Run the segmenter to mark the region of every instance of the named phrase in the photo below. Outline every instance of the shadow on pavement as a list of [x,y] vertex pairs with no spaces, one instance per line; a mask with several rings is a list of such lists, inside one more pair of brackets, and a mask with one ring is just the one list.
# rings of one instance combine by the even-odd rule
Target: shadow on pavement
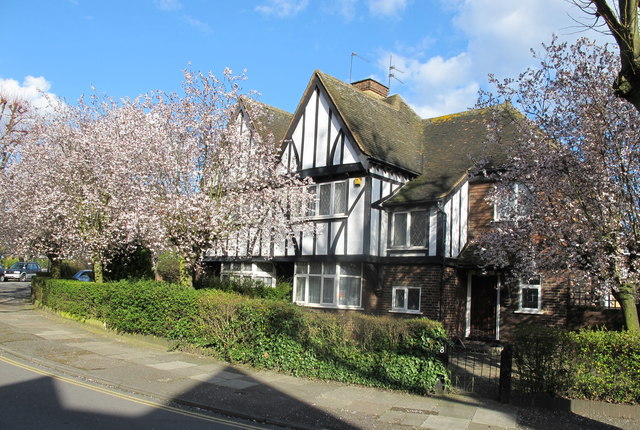
[[[194,389],[184,393],[167,405],[152,402],[143,398],[136,400],[130,395],[97,386],[90,388],[82,382],[39,374],[31,370],[13,366],[1,361],[0,368],[4,380],[10,379],[0,387],[0,427],[8,429],[35,428],[60,429],[87,429],[166,429],[187,428],[191,429],[268,428],[276,424],[308,428],[359,429],[355,427],[266,385],[255,382],[255,386],[248,391],[239,391],[206,383],[198,384]],[[251,383],[252,379],[234,369],[226,369],[211,377],[241,385]],[[217,405],[206,409],[214,412],[231,411],[233,416],[244,417],[268,424],[259,426],[251,422],[203,414],[202,404]],[[186,409],[176,413],[171,403],[186,405]]]

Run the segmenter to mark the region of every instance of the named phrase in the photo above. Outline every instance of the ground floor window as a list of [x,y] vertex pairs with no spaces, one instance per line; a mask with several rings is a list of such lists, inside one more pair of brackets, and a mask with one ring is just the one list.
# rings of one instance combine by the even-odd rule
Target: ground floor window
[[360,308],[362,291],[362,266],[358,263],[347,263],[305,262],[296,264],[294,282],[294,301],[299,304],[315,306],[346,308]]
[[276,283],[276,278],[274,266],[270,263],[233,262],[227,262],[222,264],[221,271],[221,279],[235,279],[259,281],[270,287],[275,287]]
[[541,277],[534,277],[520,282],[519,287],[519,304],[518,311],[525,313],[540,313],[542,309],[541,303],[542,303]]
[[393,287],[392,294],[392,312],[420,313],[420,307],[421,289],[417,287],[396,286],[398,287]]

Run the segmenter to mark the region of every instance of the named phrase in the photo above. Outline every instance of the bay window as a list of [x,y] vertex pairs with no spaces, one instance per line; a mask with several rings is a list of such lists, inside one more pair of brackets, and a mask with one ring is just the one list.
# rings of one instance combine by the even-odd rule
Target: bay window
[[226,262],[222,264],[220,277],[222,279],[251,280],[261,282],[270,287],[275,287],[276,282],[275,269],[271,263],[232,262]]
[[296,263],[294,282],[294,301],[300,304],[312,306],[347,308],[359,308],[361,304],[361,283],[362,277],[360,264],[348,263],[324,263],[318,262],[308,263]]

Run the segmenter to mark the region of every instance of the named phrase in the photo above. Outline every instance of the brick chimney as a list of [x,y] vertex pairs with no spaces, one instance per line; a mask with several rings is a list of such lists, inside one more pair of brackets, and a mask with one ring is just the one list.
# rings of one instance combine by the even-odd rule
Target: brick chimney
[[389,88],[374,80],[370,78],[351,83],[351,85],[365,93],[374,96],[378,98],[386,98],[389,93]]

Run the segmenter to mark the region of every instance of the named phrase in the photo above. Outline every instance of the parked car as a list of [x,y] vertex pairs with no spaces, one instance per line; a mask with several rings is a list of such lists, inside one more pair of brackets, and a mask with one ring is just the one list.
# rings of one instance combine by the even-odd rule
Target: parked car
[[91,270],[81,270],[72,276],[72,279],[79,281],[86,282],[93,282],[94,280],[94,272]]
[[32,278],[42,271],[41,266],[36,262],[16,262],[10,267],[4,271],[4,280],[6,281],[11,280],[26,281]]
[[5,270],[3,265],[0,265],[0,282],[3,282],[5,278],[4,276],[5,274]]

